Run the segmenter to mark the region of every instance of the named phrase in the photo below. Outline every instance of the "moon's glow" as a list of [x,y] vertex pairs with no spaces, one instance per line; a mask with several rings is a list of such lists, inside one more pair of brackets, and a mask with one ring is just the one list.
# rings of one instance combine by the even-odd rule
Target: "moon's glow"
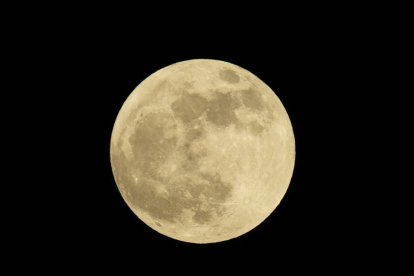
[[146,224],[160,233],[179,240],[197,243],[217,242],[237,237],[251,230],[263,221],[277,206],[287,190],[293,171],[295,155],[295,146],[293,133],[289,118],[281,102],[269,87],[247,70],[226,62],[200,59],[177,63],[166,67],[152,74],[134,90],[122,106],[115,123],[111,139],[111,162],[116,183],[124,199],[133,212]]

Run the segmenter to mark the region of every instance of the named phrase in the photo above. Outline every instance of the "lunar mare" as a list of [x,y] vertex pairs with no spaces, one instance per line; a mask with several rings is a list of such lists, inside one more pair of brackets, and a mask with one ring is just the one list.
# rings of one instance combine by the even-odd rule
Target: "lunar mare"
[[110,144],[111,165],[116,183],[122,196],[132,211],[147,225],[161,234],[182,241],[196,243],[210,243],[228,240],[239,236],[253,229],[268,217],[277,207],[287,190],[293,172],[295,156],[295,144],[293,131],[287,112],[276,95],[264,82],[248,71],[231,63],[215,60],[198,59],[176,63],[161,69],[148,77],[132,92],[123,105],[115,121]]

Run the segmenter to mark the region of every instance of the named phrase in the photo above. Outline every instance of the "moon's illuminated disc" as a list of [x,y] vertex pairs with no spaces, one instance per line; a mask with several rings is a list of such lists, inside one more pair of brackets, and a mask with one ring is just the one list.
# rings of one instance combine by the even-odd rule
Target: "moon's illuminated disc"
[[119,113],[114,126],[111,139],[111,161],[114,177],[122,196],[132,211],[146,224],[160,233],[178,240],[195,243],[213,243],[235,238],[253,229],[274,211],[286,192],[293,172],[295,156],[295,143],[291,124],[287,113],[279,99],[271,89],[252,73],[233,64],[216,60],[198,59],[176,63],[161,69],[148,77],[127,98]]

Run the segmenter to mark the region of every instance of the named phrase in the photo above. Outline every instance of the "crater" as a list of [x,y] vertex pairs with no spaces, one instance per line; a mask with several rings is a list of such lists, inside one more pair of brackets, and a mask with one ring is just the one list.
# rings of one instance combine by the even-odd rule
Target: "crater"
[[187,185],[187,189],[189,193],[190,193],[193,198],[195,198],[199,199],[201,195],[204,191],[205,188],[201,185]]
[[242,90],[240,96],[241,94],[241,99],[244,105],[248,108],[254,110],[262,110],[264,109],[264,105],[260,92],[257,91],[251,88],[250,88],[246,90]]
[[238,75],[232,70],[226,69],[227,70],[222,70],[219,74],[220,78],[225,81],[229,83],[235,84],[233,83],[238,83],[240,79]]
[[206,197],[206,198],[214,200],[214,202],[222,203],[228,198],[230,194],[232,189],[231,185],[222,181],[221,176],[217,173],[213,173],[215,174],[208,173],[210,174],[201,174],[202,178],[206,181],[205,189],[203,193]]
[[195,125],[195,126],[190,128],[187,132],[185,136],[186,140],[187,141],[191,143],[192,142],[197,139],[202,137],[203,136],[205,132],[204,128],[199,125]]
[[171,86],[169,82],[166,80],[161,80],[163,81],[159,81],[155,86],[153,90],[153,95],[154,93],[157,94],[163,92],[167,92]]
[[230,196],[232,188],[228,183],[223,182],[218,174],[202,174],[201,178],[193,177],[195,178],[188,177],[179,181],[174,181],[169,185],[164,186],[168,193],[161,194],[157,191],[156,186],[161,184],[151,181],[138,181],[137,185],[128,185],[127,187],[130,201],[135,207],[140,209],[148,214],[153,218],[163,220],[170,222],[176,222],[180,220],[185,210],[191,210],[195,213],[192,218],[194,222],[201,224],[209,222],[215,217],[221,217],[225,212],[225,206],[223,205]]
[[191,122],[193,120],[199,117],[203,114],[207,107],[207,100],[204,98],[196,94],[191,94],[184,92],[182,96],[171,104],[171,108],[177,117],[185,123]]
[[185,134],[184,144],[180,148],[184,154],[184,160],[182,164],[182,167],[187,170],[195,170],[199,159],[206,156],[206,151],[201,148],[193,148],[193,143],[200,138],[205,134],[205,129],[198,123],[194,123],[188,127],[188,129]]
[[260,134],[264,131],[265,127],[257,122],[258,121],[253,121],[249,123],[248,128],[251,133],[255,135],[259,135]]
[[200,175],[202,179],[201,183],[196,183],[196,185],[189,186],[188,188],[192,196],[197,199],[197,202],[203,202],[203,209],[199,203],[194,209],[195,214],[193,216],[193,221],[199,224],[203,224],[211,221],[215,217],[221,217],[225,212],[226,207],[223,205],[230,196],[231,195],[232,187],[227,183],[223,182],[219,174],[215,173],[206,173]]
[[127,189],[129,189],[130,201],[133,206],[142,210],[149,214],[152,218],[157,219],[173,222],[182,212],[182,206],[178,205],[179,201],[175,200],[167,195],[162,195],[157,191],[155,183],[151,181],[145,181],[142,179],[137,182],[137,185],[128,185]]
[[212,217],[212,216],[211,212],[206,211],[198,209],[195,212],[194,216],[192,217],[194,222],[195,222],[199,224],[203,224],[208,222],[211,221]]
[[177,145],[177,137],[174,136],[167,138],[166,134],[168,130],[174,127],[166,114],[151,113],[136,123],[134,133],[130,136],[128,140],[131,146],[134,158],[133,165],[139,169],[145,174],[155,176],[158,168],[168,157],[175,149]]
[[192,146],[188,146],[188,148],[187,148],[187,144],[185,144],[186,151],[185,152],[186,161],[191,163],[198,164],[198,160],[208,155],[205,149],[201,149],[195,150],[190,147]]
[[228,126],[233,123],[235,124],[239,123],[234,110],[241,105],[240,103],[228,93],[224,94],[216,91],[214,99],[208,102],[207,116],[207,120],[213,123],[218,126]]

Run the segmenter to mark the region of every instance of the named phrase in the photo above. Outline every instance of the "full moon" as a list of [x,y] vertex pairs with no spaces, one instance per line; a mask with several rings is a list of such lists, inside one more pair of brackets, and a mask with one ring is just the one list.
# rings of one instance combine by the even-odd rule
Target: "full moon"
[[290,120],[284,107],[274,92],[260,79],[245,69],[225,61],[196,59],[176,63],[158,70],[140,83],[125,101],[117,117],[113,128],[110,145],[111,164],[116,184],[123,198],[131,210],[147,225],[156,231],[173,239],[193,243],[215,243],[238,237],[250,231],[266,219],[276,209],[287,190],[292,176],[295,159],[295,140]]

